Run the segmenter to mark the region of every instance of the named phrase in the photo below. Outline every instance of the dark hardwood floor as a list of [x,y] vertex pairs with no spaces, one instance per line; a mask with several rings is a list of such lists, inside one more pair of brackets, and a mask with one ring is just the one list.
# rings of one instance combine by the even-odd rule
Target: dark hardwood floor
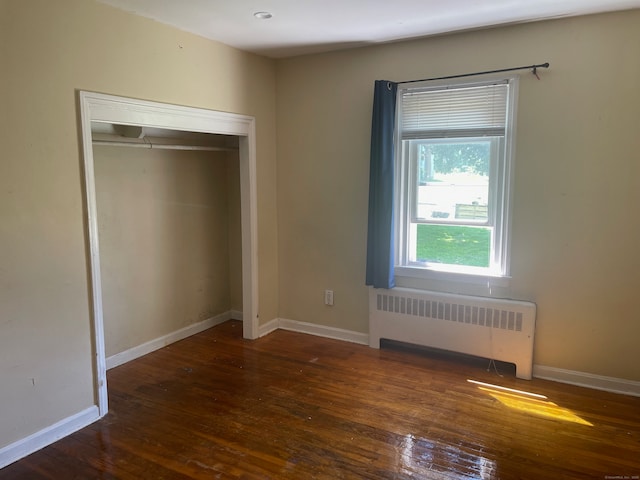
[[487,372],[487,361],[446,355],[390,343],[381,351],[354,344],[280,330],[254,342],[241,339],[241,322],[229,322],[108,371],[110,413],[102,420],[0,471],[0,479],[450,479],[575,479],[640,478],[640,398],[607,393],[540,380],[516,380],[512,369],[502,364]]

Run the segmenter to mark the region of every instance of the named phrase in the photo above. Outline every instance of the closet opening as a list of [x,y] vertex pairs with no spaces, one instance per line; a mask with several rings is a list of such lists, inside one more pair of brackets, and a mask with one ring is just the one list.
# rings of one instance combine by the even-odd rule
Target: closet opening
[[[231,318],[242,319],[244,338],[258,338],[257,277],[257,214],[255,159],[255,121],[253,117],[85,92],[79,92],[91,282],[95,392],[100,418],[108,412],[106,369],[146,353],[139,348],[154,350],[144,339],[168,328],[185,336],[191,327],[203,329]],[[105,328],[105,314],[117,323]],[[128,322],[136,317],[140,324]]]

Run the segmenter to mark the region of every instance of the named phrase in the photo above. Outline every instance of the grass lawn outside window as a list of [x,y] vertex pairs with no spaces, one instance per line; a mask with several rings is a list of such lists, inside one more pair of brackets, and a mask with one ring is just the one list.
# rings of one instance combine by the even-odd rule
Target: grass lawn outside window
[[489,267],[491,234],[490,229],[482,227],[438,225],[426,225],[417,225],[417,260],[421,262],[427,262],[445,264],[474,266],[479,267]]

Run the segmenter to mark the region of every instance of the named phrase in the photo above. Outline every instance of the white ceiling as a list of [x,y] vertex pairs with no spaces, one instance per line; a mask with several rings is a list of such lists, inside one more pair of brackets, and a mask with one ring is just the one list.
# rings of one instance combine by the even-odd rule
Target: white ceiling
[[[279,58],[351,47],[492,26],[609,11],[640,8],[640,0],[98,0],[104,3],[240,49],[275,58]],[[259,20],[252,15],[260,10],[269,12],[274,16],[267,20]]]

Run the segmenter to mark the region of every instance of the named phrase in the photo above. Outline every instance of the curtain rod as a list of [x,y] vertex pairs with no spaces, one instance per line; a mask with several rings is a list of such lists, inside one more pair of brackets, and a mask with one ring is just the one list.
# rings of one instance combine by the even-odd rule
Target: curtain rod
[[526,66],[514,67],[494,70],[470,73],[446,76],[412,80],[398,82],[396,83],[402,84],[422,82],[430,81],[443,80],[490,74],[522,70],[532,70],[532,73],[539,79],[537,72],[537,68],[549,68],[550,64],[547,62],[542,64],[537,64]]

